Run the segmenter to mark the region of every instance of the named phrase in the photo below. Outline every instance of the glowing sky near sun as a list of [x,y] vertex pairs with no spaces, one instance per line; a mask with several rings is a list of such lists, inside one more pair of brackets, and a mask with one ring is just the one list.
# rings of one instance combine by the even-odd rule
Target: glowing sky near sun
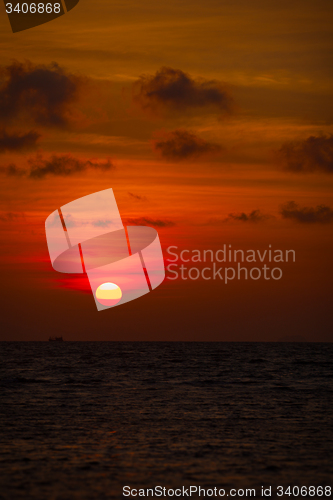
[[[158,230],[163,249],[172,244],[187,249],[222,248],[225,243],[238,248],[295,248],[298,259],[290,276],[275,288],[243,283],[225,293],[214,284],[167,283],[143,299],[114,309],[113,322],[120,326],[131,324],[124,335],[134,339],[170,338],[193,339],[277,339],[283,328],[313,338],[318,327],[324,338],[331,336],[332,315],[329,300],[333,215],[332,98],[333,80],[331,58],[333,42],[333,4],[327,0],[278,2],[234,0],[169,2],[99,1],[79,3],[70,13],[43,26],[13,35],[2,4],[0,8],[0,193],[1,264],[7,292],[3,299],[4,322],[17,338],[32,339],[68,328],[67,337],[90,338],[92,327],[100,339],[111,339],[107,320],[100,317],[97,330],[89,308],[89,295],[73,293],[67,279],[51,274],[48,264],[43,221],[55,208],[96,191],[113,188],[123,224],[152,226]],[[12,304],[18,280],[30,293],[19,316]],[[221,302],[225,318],[223,332],[217,327]],[[84,292],[87,285],[75,278]],[[212,322],[208,334],[201,333]],[[73,302],[59,292],[67,292]]]

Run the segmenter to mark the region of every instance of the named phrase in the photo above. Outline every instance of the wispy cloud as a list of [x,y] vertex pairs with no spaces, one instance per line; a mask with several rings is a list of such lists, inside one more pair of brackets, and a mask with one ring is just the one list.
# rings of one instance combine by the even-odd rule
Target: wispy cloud
[[[72,214],[66,214],[66,217],[64,218],[65,222],[66,228],[69,228],[89,226],[97,227],[106,228],[113,225],[113,224],[112,220],[108,219],[92,219],[84,221],[80,219],[80,220],[76,219],[75,216],[73,218]],[[57,224],[57,218],[54,219],[54,224]],[[50,227],[52,227],[53,223],[52,224],[51,222]]]
[[248,213],[242,212],[233,213],[229,213],[227,217],[213,217],[208,220],[204,225],[216,225],[216,226],[225,224],[231,221],[234,221],[244,223],[257,223],[264,222],[271,219],[276,218],[272,215],[263,213],[261,210],[257,209]]
[[15,164],[10,164],[7,166],[0,166],[0,172],[5,175],[9,177],[23,177],[27,175],[27,170],[16,166]]
[[128,195],[132,198],[138,201],[147,201],[147,198],[145,196],[141,196],[130,192],[128,192]]
[[228,214],[228,218],[225,220],[233,220],[243,222],[253,222],[255,223],[265,221],[274,217],[270,215],[262,213],[259,209],[256,209],[247,214],[247,213],[243,212],[237,213],[232,213]]
[[303,141],[293,141],[284,143],[278,152],[279,157],[282,161],[284,168],[289,171],[299,173],[314,172],[316,171],[328,173],[333,173],[333,135],[322,135],[318,136],[311,136]]
[[0,212],[0,221],[3,222],[11,222],[16,220],[21,219],[25,217],[25,214],[20,212]]
[[71,156],[70,154],[58,156],[54,155],[49,159],[44,159],[38,155],[35,159],[29,159],[30,170],[29,177],[35,179],[42,179],[48,175],[61,176],[68,176],[91,169],[106,171],[111,170],[115,168],[110,160],[103,162],[97,162],[89,160],[80,160]]
[[103,219],[98,219],[100,220],[93,220],[91,224],[95,227],[100,227],[104,228],[105,227],[110,227],[108,226],[112,225],[112,221],[107,219],[101,220]]
[[4,130],[0,132],[0,153],[11,152],[18,152],[30,150],[35,149],[37,144],[37,140],[40,138],[40,134],[34,131],[30,131],[24,134],[16,133],[8,133]]
[[281,207],[280,211],[281,215],[284,219],[290,219],[300,223],[308,224],[319,223],[333,223],[333,210],[329,206],[323,205],[319,205],[315,207],[301,207],[292,200]]
[[161,154],[162,157],[172,161],[178,161],[210,154],[218,153],[222,150],[221,146],[217,144],[208,142],[200,138],[194,134],[185,130],[175,130],[167,134],[159,140],[154,141],[154,149]]
[[159,219],[154,219],[147,217],[140,217],[138,218],[128,218],[125,220],[125,224],[130,225],[147,226],[151,226],[161,228],[172,227],[176,224],[172,221],[164,219],[165,220]]
[[1,167],[0,171],[6,175],[12,177],[20,177],[25,176],[31,179],[43,179],[48,176],[59,176],[66,177],[89,170],[109,171],[115,169],[115,167],[110,159],[103,161],[81,160],[71,156],[69,153],[65,155],[52,155],[49,159],[45,159],[42,155],[38,155],[34,158],[28,159],[29,169],[18,168],[14,163],[6,167]]

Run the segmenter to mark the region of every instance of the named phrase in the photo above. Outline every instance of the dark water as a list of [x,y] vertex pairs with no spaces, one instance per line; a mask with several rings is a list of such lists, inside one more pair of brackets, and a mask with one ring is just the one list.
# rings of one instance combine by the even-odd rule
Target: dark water
[[272,486],[272,498],[276,498],[276,486],[332,485],[333,411],[333,344],[213,343],[124,343],[102,342],[26,343],[0,343],[0,499],[95,499],[122,498],[122,487],[143,488],[159,485],[169,488],[196,485],[207,488],[224,488],[227,492],[232,488],[256,488],[256,496],[260,497],[261,485]]

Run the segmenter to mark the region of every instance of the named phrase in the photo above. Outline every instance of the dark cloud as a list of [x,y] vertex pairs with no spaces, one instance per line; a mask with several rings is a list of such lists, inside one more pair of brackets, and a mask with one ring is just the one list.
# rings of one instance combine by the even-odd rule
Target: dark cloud
[[48,66],[42,65],[37,66],[29,62],[24,63],[14,62],[9,66],[0,68],[0,122],[6,123],[16,121],[25,118],[39,125],[64,127],[68,124],[69,110],[69,106],[77,97],[78,89],[82,79],[74,75],[67,73],[55,63]]
[[95,220],[90,223],[95,227],[100,227],[104,228],[109,226],[112,225],[112,221],[107,219],[103,220],[99,219],[100,220]]
[[40,136],[37,132],[31,131],[27,133],[23,134],[15,133],[7,134],[7,132],[3,130],[0,134],[0,153],[16,151],[22,151],[31,150],[36,148],[36,143]]
[[132,198],[139,201],[147,201],[147,198],[144,196],[137,195],[133,193],[129,192],[128,191],[128,195]]
[[286,170],[298,173],[319,171],[327,173],[333,173],[333,135],[321,135],[317,137],[311,136],[303,141],[293,141],[283,144],[278,153]]
[[14,164],[11,164],[5,167],[1,166],[0,168],[0,172],[4,174],[9,177],[22,177],[26,175],[27,175],[27,171],[24,169],[18,167]]
[[208,142],[185,130],[176,130],[166,134],[165,139],[158,140],[154,142],[154,149],[159,152],[161,156],[169,160],[178,161],[189,158],[196,157],[211,153],[216,153],[222,150],[222,147],[217,144]]
[[228,218],[225,221],[232,220],[244,222],[261,222],[266,220],[272,218],[272,216],[267,214],[263,214],[259,209],[255,210],[254,210],[248,214],[244,213],[245,212],[237,213],[232,213],[228,214]]
[[151,226],[160,228],[171,227],[175,226],[175,223],[169,220],[153,219],[152,219],[148,217],[141,217],[139,218],[128,218],[125,220],[125,224],[130,225],[147,226]]
[[26,216],[22,213],[14,212],[0,212],[0,221],[3,222],[11,222],[15,220],[24,218]]
[[214,217],[210,219],[202,225],[214,225],[216,226],[223,225],[229,222],[235,221],[239,222],[252,223],[257,223],[264,222],[268,220],[275,219],[273,215],[263,213],[258,209],[252,211],[248,213],[243,212],[233,213],[228,213],[228,217],[224,218],[220,217]]
[[[71,214],[67,214],[66,217],[65,222],[66,228],[70,228],[87,226],[91,225],[95,227],[100,227],[104,228],[108,227],[113,224],[112,220],[106,219],[96,219],[85,221],[78,221],[74,219],[73,219]],[[55,225],[57,223],[56,218],[54,221]]]
[[300,223],[310,224],[313,223],[333,223],[333,210],[329,207],[325,205],[319,205],[316,207],[301,207],[294,202],[295,201],[290,201],[281,207],[280,213],[284,219],[290,219]]
[[66,155],[54,155],[49,159],[44,159],[38,155],[35,159],[30,159],[29,161],[30,168],[29,177],[33,179],[42,179],[48,175],[61,176],[68,176],[85,171],[89,169],[93,169],[107,171],[115,168],[109,159],[103,163],[92,162],[91,160],[85,161],[77,159],[68,154]]
[[66,177],[91,169],[106,171],[111,170],[115,168],[111,161],[107,160],[103,162],[97,162],[89,160],[82,160],[75,158],[68,154],[64,155],[54,155],[49,159],[45,159],[40,155],[34,158],[28,159],[29,169],[24,169],[20,168],[13,164],[6,167],[1,167],[0,171],[8,176],[17,177],[27,176],[32,179],[42,179],[49,175]]
[[134,85],[134,99],[145,109],[156,111],[162,107],[168,110],[183,113],[188,110],[195,108],[208,108],[213,109],[219,113],[223,113],[230,112],[233,107],[233,100],[227,87],[224,83],[214,80],[207,80],[200,78],[195,79],[181,70],[163,67],[153,75],[143,75]]

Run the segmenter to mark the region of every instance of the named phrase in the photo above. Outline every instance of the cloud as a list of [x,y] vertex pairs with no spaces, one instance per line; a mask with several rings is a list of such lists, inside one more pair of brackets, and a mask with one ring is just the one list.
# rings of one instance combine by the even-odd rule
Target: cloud
[[0,134],[0,153],[16,151],[23,151],[35,149],[37,141],[41,136],[37,132],[33,131],[23,134],[16,133],[8,134],[3,130]]
[[68,176],[91,169],[107,171],[115,168],[109,159],[103,163],[99,163],[88,160],[85,161],[77,159],[68,154],[64,155],[54,155],[49,159],[43,159],[40,155],[33,159],[28,160],[30,167],[29,177],[33,179],[41,179],[49,175],[60,176]]
[[129,192],[128,191],[128,195],[134,199],[140,201],[147,201],[147,198],[144,196],[137,195],[133,193]]
[[142,75],[134,85],[134,100],[140,104],[143,109],[147,109],[155,112],[162,109],[182,113],[194,108],[206,108],[213,109],[219,113],[229,113],[233,108],[233,100],[227,87],[224,83],[214,80],[206,80],[202,78],[195,79],[186,73],[178,69],[174,69],[167,67],[163,67],[153,75]]
[[125,222],[125,224],[130,225],[147,226],[151,226],[161,228],[172,227],[176,224],[172,221],[168,220],[152,219],[148,217],[141,217],[139,218],[127,218]]
[[321,135],[317,137],[311,136],[303,141],[293,141],[284,143],[278,152],[279,157],[282,161],[284,168],[289,171],[299,173],[314,172],[316,171],[328,173],[333,173],[333,135]]
[[[112,220],[106,219],[93,219],[85,221],[79,220],[75,220],[75,218],[73,218],[72,214],[66,214],[65,221],[66,228],[69,228],[89,226],[105,228],[110,226],[114,224],[113,223]],[[58,223],[56,218],[55,216],[54,221],[51,222],[50,227],[52,227]]]
[[300,223],[310,224],[313,223],[333,223],[333,210],[329,207],[325,205],[319,205],[316,207],[302,207],[302,208],[293,201],[290,201],[281,207],[280,213],[284,219],[290,219]]
[[0,168],[1,172],[10,177],[19,177],[26,176],[32,179],[42,179],[50,175],[67,177],[91,169],[106,171],[116,169],[109,159],[103,162],[99,162],[88,160],[81,160],[73,157],[69,154],[64,155],[54,155],[49,159],[44,159],[40,154],[33,158],[28,159],[29,169],[23,169],[18,167],[14,164]]
[[254,223],[263,222],[270,219],[274,219],[275,217],[271,215],[263,213],[258,209],[246,214],[245,212],[233,213],[229,213],[227,218],[219,218],[215,217],[210,219],[202,225],[222,225],[231,221],[246,222]]
[[24,213],[12,212],[0,212],[0,221],[3,222],[11,222],[15,220],[24,218],[25,217]]
[[159,152],[163,158],[170,160],[177,161],[184,160],[184,159],[197,157],[211,153],[217,153],[223,149],[220,145],[208,142],[185,130],[176,130],[166,134],[165,139],[154,141],[154,149]]
[[24,118],[31,120],[37,125],[63,127],[68,124],[69,112],[69,107],[76,99],[82,78],[65,72],[56,62],[48,66],[44,65],[34,65],[30,62],[21,63],[14,62],[9,66],[0,68],[0,122],[6,123],[20,120]]
[[22,177],[26,175],[27,175],[27,171],[24,169],[18,167],[14,164],[11,164],[5,167],[3,166],[0,167],[0,172],[4,174],[9,177]]
[[90,223],[95,227],[103,227],[101,228],[107,227],[111,225],[112,225],[112,221],[107,219],[103,220],[102,220],[98,219],[100,220],[95,220]]
[[253,222],[255,223],[264,221],[272,218],[272,216],[267,214],[263,214],[259,209],[255,210],[254,210],[248,214],[244,213],[245,212],[236,213],[232,213],[228,214],[228,219],[227,217],[226,221],[232,220],[244,222]]

